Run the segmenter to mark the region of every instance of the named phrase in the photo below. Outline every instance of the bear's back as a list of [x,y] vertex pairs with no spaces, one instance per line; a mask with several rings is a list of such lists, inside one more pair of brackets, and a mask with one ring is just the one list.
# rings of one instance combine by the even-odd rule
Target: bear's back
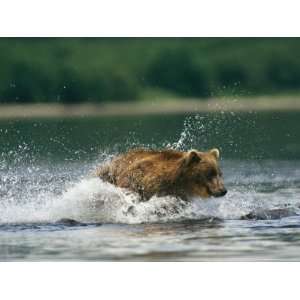
[[139,149],[133,149],[135,150],[131,150],[125,154],[121,155],[119,158],[129,159],[134,160],[144,159],[147,158],[155,160],[156,159],[161,161],[168,160],[177,160],[183,157],[183,153],[175,150],[170,149],[164,150],[159,150]]

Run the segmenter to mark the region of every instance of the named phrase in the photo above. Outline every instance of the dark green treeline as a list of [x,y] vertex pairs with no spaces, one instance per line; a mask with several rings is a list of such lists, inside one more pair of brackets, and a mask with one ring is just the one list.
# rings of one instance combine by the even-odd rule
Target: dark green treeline
[[300,91],[300,39],[295,38],[134,38],[0,38],[0,103],[59,102],[67,103],[138,100],[156,96],[162,98],[168,96],[189,98],[195,97],[204,99],[211,96],[230,95],[256,95]]

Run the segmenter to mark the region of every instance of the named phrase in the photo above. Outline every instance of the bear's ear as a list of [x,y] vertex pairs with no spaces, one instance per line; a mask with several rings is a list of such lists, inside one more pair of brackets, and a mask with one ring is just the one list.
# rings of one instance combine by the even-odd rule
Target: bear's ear
[[218,149],[216,148],[212,149],[209,151],[216,159],[219,159],[220,153]]
[[191,151],[187,152],[185,159],[186,165],[188,166],[194,163],[196,163],[200,161],[201,161],[201,157],[199,155],[196,150],[189,150]]

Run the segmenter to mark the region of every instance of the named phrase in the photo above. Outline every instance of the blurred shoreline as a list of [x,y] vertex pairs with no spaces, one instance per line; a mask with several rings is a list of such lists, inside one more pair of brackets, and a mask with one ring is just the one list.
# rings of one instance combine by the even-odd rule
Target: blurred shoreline
[[93,103],[77,104],[64,104],[54,103],[48,104],[40,103],[0,105],[0,119],[33,118],[67,118],[96,116],[125,116],[163,114],[198,113],[199,112],[238,112],[261,111],[300,111],[300,96],[261,96],[261,97],[230,99],[223,99],[213,98],[205,100],[201,99],[168,99],[149,101],[137,101],[117,103],[105,103],[97,104]]

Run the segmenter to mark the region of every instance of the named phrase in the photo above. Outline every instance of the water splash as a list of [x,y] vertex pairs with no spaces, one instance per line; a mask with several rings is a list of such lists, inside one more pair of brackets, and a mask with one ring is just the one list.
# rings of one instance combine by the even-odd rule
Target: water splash
[[176,149],[177,150],[181,150],[183,151],[188,149],[186,148],[193,148],[193,145],[198,144],[196,140],[197,138],[201,138],[202,139],[201,143],[205,143],[205,131],[206,129],[204,123],[205,117],[197,115],[196,115],[192,117],[187,117],[184,121],[183,129],[177,142],[173,143],[172,148]]
[[[197,114],[186,117],[183,123],[183,128],[177,141],[164,143],[163,147],[184,151],[195,148],[195,149],[204,150],[212,148],[219,148],[221,151],[226,148],[239,157],[245,157],[248,159],[260,159],[266,156],[261,147],[256,146],[262,142],[266,143],[269,137],[264,134],[263,128],[258,128],[256,121],[256,112],[249,112],[242,114],[237,114],[234,112],[225,112],[221,111],[217,113]],[[247,139],[248,134],[254,130],[260,133],[258,137],[257,135],[256,144]],[[243,128],[243,135],[239,135],[239,128]],[[251,118],[247,117],[250,113]]]
[[[0,223],[51,222],[55,222],[62,218],[70,218],[82,222],[117,223],[125,223],[129,224],[155,222],[169,222],[187,220],[199,220],[205,218],[238,219],[249,212],[260,209],[269,209],[289,206],[298,205],[299,201],[293,196],[300,191],[299,182],[293,187],[279,186],[271,191],[256,191],[244,185],[237,186],[236,184],[230,187],[228,195],[222,198],[214,198],[206,200],[195,198],[188,202],[172,197],[152,197],[148,202],[139,202],[138,196],[126,190],[118,188],[95,177],[90,177],[77,180],[73,180],[63,175],[54,174],[47,180],[45,174],[37,179],[38,173],[27,180],[22,176],[2,178],[1,185],[7,187],[1,190],[0,215]],[[258,179],[266,181],[266,177]]]
[[[1,154],[0,161],[0,223],[43,222],[55,222],[62,218],[70,218],[83,222],[124,223],[170,222],[191,219],[199,220],[203,218],[212,217],[227,219],[238,219],[242,216],[256,209],[269,209],[281,207],[288,205],[297,207],[299,201],[294,195],[299,194],[300,188],[299,182],[288,179],[299,178],[299,173],[295,167],[292,175],[289,167],[285,170],[282,166],[279,173],[275,174],[273,168],[247,162],[247,166],[231,162],[226,169],[225,179],[229,192],[224,198],[204,200],[200,199],[192,199],[189,203],[173,197],[154,197],[146,202],[139,202],[138,196],[127,191],[103,182],[98,178],[87,176],[96,165],[111,158],[112,152],[108,150],[100,154],[98,160],[92,163],[66,161],[62,163],[42,165],[37,163],[29,146],[25,144],[21,144],[18,150]],[[223,134],[222,127],[226,122],[226,116],[222,113],[216,117],[195,115],[186,118],[181,134],[176,142],[163,144],[167,147],[186,151],[199,145],[207,146],[213,144],[212,137],[206,135],[208,131],[215,133],[214,138]],[[239,151],[239,140],[233,140],[234,132],[228,134],[227,141],[231,143],[232,151]],[[243,121],[238,116],[235,121],[235,126]],[[134,145],[139,145],[137,140]]]

